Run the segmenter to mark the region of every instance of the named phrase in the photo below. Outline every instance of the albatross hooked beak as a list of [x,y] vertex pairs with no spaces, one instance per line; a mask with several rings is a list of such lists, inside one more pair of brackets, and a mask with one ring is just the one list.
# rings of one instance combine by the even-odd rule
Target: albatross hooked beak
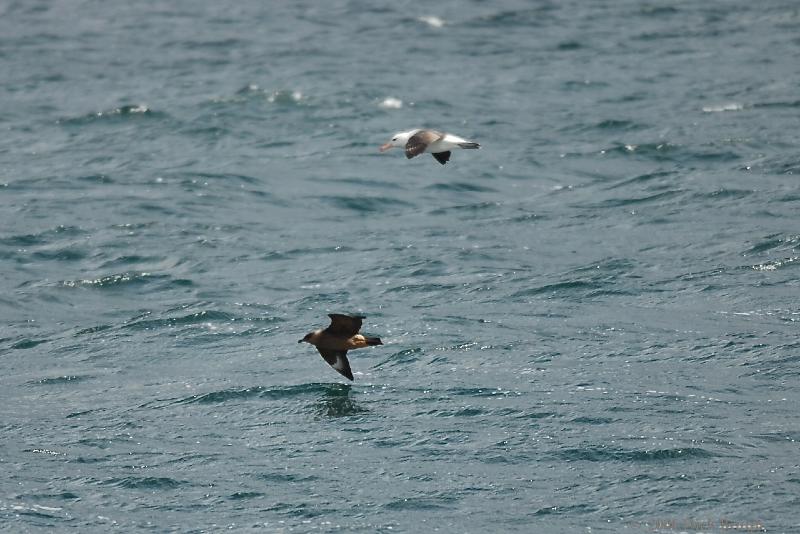
[[391,143],[392,142],[388,142],[384,144],[379,148],[379,149],[380,152],[384,152],[394,147],[393,146]]

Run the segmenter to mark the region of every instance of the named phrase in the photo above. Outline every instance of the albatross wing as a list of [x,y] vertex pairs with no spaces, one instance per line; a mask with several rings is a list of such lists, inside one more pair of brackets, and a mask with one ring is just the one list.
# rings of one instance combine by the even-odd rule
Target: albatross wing
[[446,151],[444,152],[432,153],[432,155],[437,161],[443,165],[447,163],[447,161],[449,161],[451,155],[451,151]]
[[407,142],[405,148],[406,157],[409,159],[425,152],[429,145],[443,138],[444,134],[434,130],[427,130],[423,129],[411,136]]

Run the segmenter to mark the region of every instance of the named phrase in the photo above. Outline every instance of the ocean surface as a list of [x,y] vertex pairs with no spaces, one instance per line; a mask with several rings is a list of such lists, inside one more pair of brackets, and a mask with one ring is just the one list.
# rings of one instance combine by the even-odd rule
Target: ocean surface
[[[279,2],[10,0],[0,6],[0,532],[543,532],[800,532],[800,7],[796,1],[605,1]],[[349,353],[355,382],[340,377],[302,338],[337,312],[364,314],[364,330],[386,344]],[[408,161],[400,150],[377,152],[394,132],[424,126],[442,129],[481,143],[481,150],[458,151],[444,167],[427,154]]]

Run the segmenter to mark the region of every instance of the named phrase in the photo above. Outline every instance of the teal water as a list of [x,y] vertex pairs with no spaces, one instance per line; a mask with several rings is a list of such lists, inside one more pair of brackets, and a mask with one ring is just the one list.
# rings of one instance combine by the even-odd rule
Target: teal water
[[[313,532],[729,532],[731,525],[775,532],[800,531],[800,417],[798,411],[800,236],[798,225],[800,12],[794,2],[460,2],[418,3],[107,2],[63,1],[0,4],[0,369],[0,531]],[[308,330],[326,325],[329,312],[363,312],[365,331],[380,336],[386,345],[349,354],[356,381],[347,384],[310,346],[296,343]],[[426,155],[412,160],[376,150],[394,132],[420,126],[441,128],[481,143],[481,151],[459,151],[445,167]]]

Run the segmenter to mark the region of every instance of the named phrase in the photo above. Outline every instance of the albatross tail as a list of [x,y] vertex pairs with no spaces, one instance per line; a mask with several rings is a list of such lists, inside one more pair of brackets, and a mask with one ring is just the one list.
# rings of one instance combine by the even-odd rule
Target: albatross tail
[[466,142],[462,143],[458,143],[458,146],[463,149],[479,149],[480,147],[481,146],[477,143],[473,142]]
[[383,344],[380,338],[376,337],[368,337],[364,338],[366,339],[367,346],[372,346],[381,345]]

